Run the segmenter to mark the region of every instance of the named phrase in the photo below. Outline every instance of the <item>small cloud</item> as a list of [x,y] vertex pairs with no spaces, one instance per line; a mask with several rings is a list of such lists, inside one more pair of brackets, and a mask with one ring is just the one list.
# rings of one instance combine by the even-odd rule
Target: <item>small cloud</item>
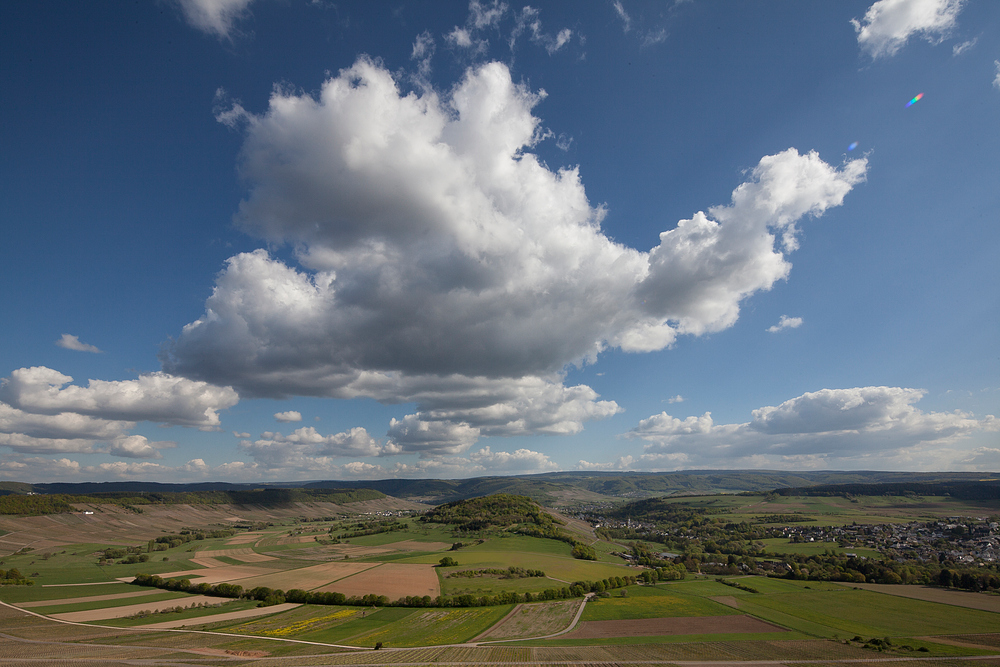
[[473,42],[469,31],[463,28],[456,26],[452,31],[445,36],[448,42],[456,46],[468,48],[473,46]]
[[667,33],[666,28],[662,28],[655,31],[651,30],[645,34],[641,42],[641,46],[644,47],[652,46],[664,42],[667,38]]
[[435,41],[429,31],[425,31],[418,35],[413,45],[411,56],[411,60],[418,61],[419,74],[424,77],[429,76],[431,69],[431,61],[436,49]]
[[508,9],[508,5],[500,0],[493,0],[492,5],[485,5],[477,0],[471,0],[470,5],[470,14],[469,21],[475,28],[480,29],[490,27],[494,28],[498,26],[501,19],[506,13]]
[[577,470],[625,470],[631,468],[635,460],[631,455],[620,456],[618,461],[597,463],[584,460],[579,460],[577,466]]
[[678,395],[671,397],[665,400],[670,404],[680,403],[685,400],[682,395],[678,394]]
[[793,317],[791,318],[783,314],[780,318],[779,323],[768,328],[766,331],[773,333],[790,328],[797,328],[803,324],[803,319],[799,317]]
[[896,54],[912,36],[918,35],[934,45],[944,39],[956,25],[957,17],[965,0],[879,0],[870,6],[862,20],[852,19],[851,23],[856,30],[859,47],[873,58],[890,57]]
[[80,341],[77,335],[63,334],[61,338],[55,342],[56,345],[63,348],[76,351],[96,353],[102,353],[102,350],[93,345],[88,344]]
[[963,42],[960,44],[953,46],[953,55],[957,56],[961,54],[975,46],[979,38],[973,38],[973,39]]
[[283,423],[296,422],[302,422],[302,414],[296,411],[276,412],[273,417],[278,421]]
[[993,86],[1000,89],[1000,60],[995,60],[994,63],[996,70],[996,75],[993,81]]
[[234,437],[238,438],[239,439],[246,439],[251,437],[251,434],[248,432],[241,432],[233,431],[232,433]]
[[236,22],[245,17],[252,0],[177,0],[180,6],[185,18],[190,25],[206,33],[215,35],[222,39],[229,39]]
[[564,133],[560,133],[556,140],[556,147],[561,150],[565,152],[569,150],[574,139]]
[[626,11],[620,0],[615,0],[614,6],[619,18],[622,20],[622,32],[627,32],[632,29],[632,18]]
[[617,14],[623,23],[623,32],[627,33],[631,28],[631,18],[620,1],[621,0],[615,0],[613,6]]

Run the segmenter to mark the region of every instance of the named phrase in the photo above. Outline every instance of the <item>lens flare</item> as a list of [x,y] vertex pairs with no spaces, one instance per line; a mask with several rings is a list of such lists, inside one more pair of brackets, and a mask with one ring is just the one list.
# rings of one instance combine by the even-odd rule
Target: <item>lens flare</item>
[[856,142],[853,142],[849,145],[847,150],[850,151],[854,150],[858,145],[858,141],[854,141]]
[[905,105],[906,107],[907,108],[911,106],[921,99],[924,95],[924,93],[921,93],[917,95],[912,99]]

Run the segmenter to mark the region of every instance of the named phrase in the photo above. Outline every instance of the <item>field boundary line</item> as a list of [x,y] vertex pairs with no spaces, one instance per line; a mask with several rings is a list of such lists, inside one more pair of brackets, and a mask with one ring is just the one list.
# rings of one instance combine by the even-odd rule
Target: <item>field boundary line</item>
[[[568,627],[558,632],[550,634],[544,636],[510,639],[488,641],[475,644],[477,646],[488,646],[493,644],[520,641],[530,641],[553,638],[567,633],[573,630],[576,626],[583,612],[588,601],[595,595],[589,592],[582,601],[573,619]],[[496,627],[496,625],[490,627]]]
[[[189,653],[204,657],[206,654],[196,649],[155,647],[157,646],[106,644],[85,644],[77,642],[48,640],[36,640],[19,637],[2,632],[0,632],[0,637],[12,641],[21,643],[63,646],[86,647],[95,647],[109,649],[116,649],[131,648],[143,650],[174,651],[184,653]],[[48,660],[45,658],[6,658],[3,662],[24,662],[28,663]],[[104,658],[63,658],[64,661],[95,662]],[[213,655],[211,659],[220,658],[226,660],[247,660],[237,656]],[[137,660],[134,658],[114,659],[120,662]],[[144,659],[139,658],[144,662],[148,660],[156,660],[156,658]]]
[[[139,627],[126,627],[118,628],[89,623],[64,621],[46,616],[0,601],[0,605],[51,622],[104,630],[148,632],[169,632],[231,637],[241,639],[256,639],[370,652],[372,648],[311,641],[231,633],[178,629],[150,629]],[[846,659],[796,659],[792,661],[798,664],[850,664],[915,661],[920,662],[986,660],[1000,658],[1000,652],[991,655],[969,656],[943,656],[923,657],[907,656],[850,658]],[[408,647],[387,647],[382,650],[386,653],[419,649],[432,649],[454,647],[486,648],[501,643],[552,638],[569,632],[575,627],[591,595],[588,595],[583,601],[570,626],[559,632],[540,637],[500,640],[490,642],[449,644]],[[790,660],[722,661],[696,660],[692,661],[670,660],[671,664],[698,666],[707,665],[741,667],[769,666],[780,667]],[[465,666],[473,664],[514,665],[538,665],[555,664],[592,665],[594,661],[534,660],[530,661],[502,661],[496,662],[470,661],[434,662],[439,665]],[[194,652],[190,649],[111,644],[83,644],[79,642],[60,642],[26,639],[0,632],[0,637],[26,643],[47,643],[64,645],[154,649],[165,651]],[[371,667],[371,662],[359,663],[338,663],[338,667]],[[429,664],[424,661],[391,663],[403,667]],[[663,660],[630,660],[635,664],[663,664]],[[273,656],[268,659],[300,659],[307,656]]]
[[112,584],[125,583],[119,580],[112,580],[114,581],[96,582],[73,583],[65,584],[44,584],[40,587],[65,587],[86,586],[97,585]]
[[[214,636],[223,636],[244,639],[248,638],[338,648],[353,650],[368,651],[372,648],[311,641],[253,635],[208,631],[180,629],[155,629],[139,627],[118,627],[58,619],[14,606],[0,600],[0,605],[27,614],[52,622],[70,625],[106,630],[149,632],[167,632],[197,634],[202,634]],[[71,642],[76,645],[82,644]],[[429,646],[424,648],[434,648]]]
[[496,628],[500,627],[505,622],[513,616],[518,610],[522,608],[523,603],[518,603],[505,616],[476,636],[469,640],[471,642],[476,642]]

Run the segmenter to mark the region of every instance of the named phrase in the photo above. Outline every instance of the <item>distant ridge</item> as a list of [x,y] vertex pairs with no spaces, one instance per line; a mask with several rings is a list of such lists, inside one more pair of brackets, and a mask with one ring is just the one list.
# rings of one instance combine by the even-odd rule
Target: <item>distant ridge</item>
[[0,482],[0,495],[29,493],[84,495],[102,493],[164,493],[221,491],[234,492],[258,489],[371,489],[391,496],[435,504],[501,493],[524,495],[546,506],[670,495],[781,491],[837,485],[872,485],[907,484],[978,483],[1000,475],[978,472],[799,471],[743,470],[686,470],[654,473],[640,472],[575,471],[509,476],[496,476],[456,479],[314,480],[310,481],[241,483],[209,482],[179,484],[131,481],[27,484],[16,482]]

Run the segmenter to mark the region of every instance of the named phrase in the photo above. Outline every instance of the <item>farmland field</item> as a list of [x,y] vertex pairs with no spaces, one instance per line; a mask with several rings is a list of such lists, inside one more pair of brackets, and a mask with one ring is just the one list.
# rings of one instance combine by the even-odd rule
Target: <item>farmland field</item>
[[732,634],[745,634],[787,632],[786,629],[749,616],[736,614],[735,615],[700,617],[653,617],[642,619],[631,619],[592,621],[583,622],[572,632],[566,635],[566,639],[579,639],[626,637],[684,635]]
[[[502,532],[486,532],[470,537],[441,524],[408,518],[394,519],[391,530],[338,539],[372,517],[254,525],[253,529],[153,548],[147,541],[161,535],[145,524],[130,543],[121,531],[128,521],[145,522],[148,517],[106,512],[112,531],[47,549],[4,555],[2,568],[15,568],[37,580],[35,586],[0,586],[0,599],[54,619],[47,620],[0,607],[0,632],[25,639],[77,642],[114,644],[131,659],[146,658],[153,647],[179,664],[186,658],[171,651],[206,650],[256,652],[242,657],[262,664],[371,664],[452,662],[470,664],[494,661],[578,662],[782,660],[858,660],[883,656],[851,638],[892,640],[892,658],[1000,655],[1000,597],[929,587],[840,583],[726,574],[729,585],[691,571],[683,580],[619,587],[616,581],[586,604],[579,622],[570,632],[541,640],[570,627],[583,597],[539,601],[539,592],[558,596],[575,582],[634,577],[642,571],[615,555],[629,548],[614,542],[592,542],[598,560],[573,559],[568,542]],[[909,513],[913,516],[939,501],[890,498],[854,503],[844,498],[713,496],[671,500],[725,511],[721,520],[758,518],[763,514],[803,514],[822,522],[886,522]],[[231,583],[249,589],[300,589],[360,596],[413,597],[416,605],[436,604],[438,595],[454,597],[455,607],[373,606],[339,598],[327,598],[339,604],[296,604],[277,598],[274,605],[123,584],[138,572],[205,583]],[[771,553],[867,552],[830,543],[797,543],[771,537],[764,542]],[[148,560],[130,565],[103,556],[106,548],[127,545]],[[0,637],[0,657],[22,655],[20,646]],[[59,619],[94,623],[92,627],[57,625]],[[502,644],[445,648],[442,644],[503,642]],[[460,563],[455,567],[435,567],[445,555]],[[212,518],[250,513],[209,510]],[[507,568],[544,571],[545,576],[530,576]],[[585,536],[586,526],[571,522],[575,535]],[[338,655],[339,648],[330,645],[367,649]],[[469,576],[449,576],[460,572],[490,570]],[[368,653],[379,642],[387,652]],[[187,634],[193,627],[210,634]]]
[[438,596],[440,592],[437,574],[432,566],[428,565],[389,563],[377,565],[328,585],[320,589],[343,593],[348,596],[356,595],[361,596],[371,593],[378,595],[392,596],[393,599],[403,596]]
[[582,621],[600,621],[611,620],[736,615],[740,612],[729,607],[701,596],[670,592],[657,590],[651,595],[642,595],[638,594],[641,589],[629,590],[629,597],[611,597],[588,603],[581,618]]
[[580,605],[577,600],[518,605],[510,614],[477,638],[481,640],[493,640],[540,636],[556,633],[568,628]]

